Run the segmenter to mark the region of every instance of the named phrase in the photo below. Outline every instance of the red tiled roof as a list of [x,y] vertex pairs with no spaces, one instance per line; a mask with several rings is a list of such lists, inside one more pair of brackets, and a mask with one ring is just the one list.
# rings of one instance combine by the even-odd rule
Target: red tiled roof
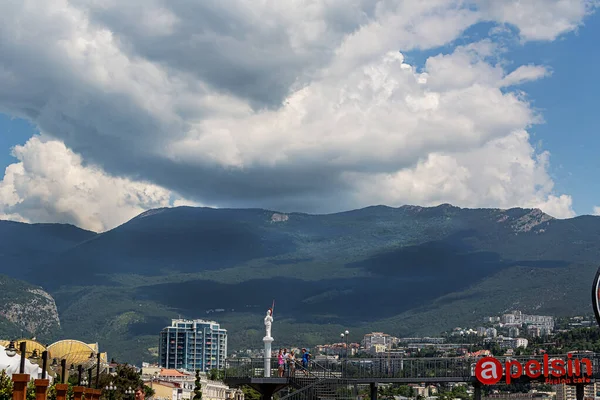
[[159,385],[167,387],[175,388],[179,388],[180,386],[180,384],[176,382],[174,382],[158,380],[159,381],[146,381],[143,383],[149,386],[154,385]]
[[177,376],[187,376],[187,374],[181,372],[175,369],[168,369],[162,368],[159,375],[162,376],[172,376],[170,377]]

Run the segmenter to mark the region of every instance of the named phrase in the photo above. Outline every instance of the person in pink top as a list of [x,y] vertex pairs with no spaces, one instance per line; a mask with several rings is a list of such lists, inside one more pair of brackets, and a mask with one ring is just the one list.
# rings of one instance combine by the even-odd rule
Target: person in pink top
[[282,349],[279,349],[278,358],[278,375],[279,377],[283,377],[285,364],[285,360]]

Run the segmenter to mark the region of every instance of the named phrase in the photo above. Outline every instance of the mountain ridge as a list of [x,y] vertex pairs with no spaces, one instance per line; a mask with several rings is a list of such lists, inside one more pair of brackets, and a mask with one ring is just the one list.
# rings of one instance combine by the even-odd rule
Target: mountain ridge
[[[110,230],[99,234],[70,227],[71,241],[60,241],[52,234],[30,225],[33,234],[19,239],[23,226],[11,233],[0,220],[0,239],[9,234],[17,245],[13,250],[20,255],[16,267],[4,266],[14,277],[41,286],[54,297],[62,323],[55,335],[68,334],[82,340],[108,342],[111,353],[131,361],[151,360],[159,330],[178,314],[192,318],[211,317],[230,330],[231,349],[260,346],[262,310],[277,298],[279,339],[282,343],[310,345],[337,339],[340,329],[350,328],[358,333],[377,328],[396,335],[423,332],[430,334],[491,314],[516,304],[524,310],[570,313],[577,305],[590,303],[582,288],[591,283],[600,253],[600,220],[592,215],[559,220],[537,209],[462,208],[443,203],[435,207],[381,205],[327,214],[287,213],[272,210],[195,207],[169,207],[147,211]],[[30,250],[32,238],[43,257],[33,257]],[[560,292],[562,284],[568,294],[554,295],[547,288]]]
[[[144,211],[119,225],[104,232],[97,232],[86,229],[70,223],[52,222],[44,222],[44,223],[15,221],[13,220],[0,218],[0,223],[18,224],[30,226],[61,226],[70,227],[98,235],[109,232],[134,220],[143,218],[166,211],[178,209],[219,210],[227,211],[236,210],[260,211],[269,212],[276,214],[289,215],[326,216],[339,215],[375,209],[401,210],[420,211],[427,209],[442,209],[447,208],[459,210],[476,210],[505,212],[514,211],[535,211],[546,215],[552,219],[559,219],[546,213],[538,208],[514,207],[508,208],[480,207],[461,207],[453,205],[449,203],[442,203],[435,206],[422,206],[407,204],[395,207],[383,204],[371,205],[359,208],[327,213],[287,212],[262,208],[227,208],[209,207],[179,206],[154,208]],[[600,216],[584,214],[569,218],[560,219],[561,220],[569,220],[583,217],[600,218]]]

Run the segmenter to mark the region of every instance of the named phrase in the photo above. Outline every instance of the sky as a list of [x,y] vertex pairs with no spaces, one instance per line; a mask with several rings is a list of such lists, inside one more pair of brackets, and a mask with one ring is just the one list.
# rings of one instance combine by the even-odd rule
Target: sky
[[109,230],[146,210],[164,206],[258,207],[285,212],[329,213],[379,204],[432,206],[447,202],[461,207],[538,208],[557,218],[600,213],[600,189],[596,178],[600,170],[600,137],[592,130],[600,125],[600,116],[593,98],[600,88],[596,67],[600,59],[595,41],[600,35],[597,0],[402,0],[313,0],[280,2],[272,0],[177,0],[25,0],[0,2],[0,172],[0,219],[34,222],[63,222],[99,232]]

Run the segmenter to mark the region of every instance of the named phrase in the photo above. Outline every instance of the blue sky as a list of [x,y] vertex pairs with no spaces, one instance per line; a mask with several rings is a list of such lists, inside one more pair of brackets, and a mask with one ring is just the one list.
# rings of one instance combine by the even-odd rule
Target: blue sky
[[597,178],[600,172],[600,159],[597,154],[600,147],[600,136],[598,130],[600,119],[596,94],[600,92],[600,79],[597,72],[597,67],[600,63],[600,54],[597,49],[600,32],[600,19],[596,14],[575,34],[570,34],[552,43],[532,43],[516,48],[509,53],[509,57],[520,63],[531,62],[538,60],[551,67],[554,73],[551,77],[524,85],[522,89],[528,93],[535,107],[541,111],[545,120],[545,124],[535,126],[532,131],[536,138],[542,141],[542,148],[551,151],[551,171],[555,181],[557,191],[572,194],[574,201],[574,209],[579,214],[588,214],[600,198],[600,189]]
[[[578,32],[567,34],[553,42],[529,42],[522,44],[512,40],[504,56],[515,65],[521,65],[533,63],[547,65],[552,71],[552,76],[521,85],[519,89],[526,93],[534,108],[540,111],[546,122],[530,129],[530,133],[539,146],[538,150],[546,150],[551,153],[550,170],[557,192],[573,195],[573,207],[578,215],[589,214],[600,201],[600,186],[597,179],[600,173],[600,159],[597,155],[600,150],[600,114],[596,97],[600,90],[600,79],[597,68],[600,63],[600,52],[596,51],[600,34],[600,16],[596,14],[587,20],[585,24]],[[454,46],[469,43],[462,37],[450,46],[423,52],[409,52],[406,61],[422,67],[427,57],[443,52],[450,52]],[[492,25],[487,23],[477,25],[466,31],[463,37],[482,39],[486,37]]]
[[22,145],[33,135],[37,132],[35,126],[25,120],[11,117],[9,115],[0,113],[0,132],[2,133],[0,136],[0,167],[3,171],[10,164],[18,160],[11,156],[11,148],[17,145]]
[[[463,207],[537,207],[559,218],[592,213],[600,204],[600,188],[595,184],[600,167],[596,154],[600,139],[592,130],[600,124],[594,96],[599,91],[597,39],[600,35],[600,19],[590,0],[543,0],[544,14],[527,1],[475,2],[478,7],[457,9],[463,2],[365,2],[362,10],[323,0],[315,11],[293,6],[275,10],[259,3],[253,15],[233,11],[237,8],[213,3],[186,4],[168,3],[152,11],[142,0],[132,0],[133,7],[118,2],[99,9],[87,2],[68,4],[58,12],[42,1],[38,8],[0,7],[0,34],[4,39],[0,61],[0,109],[37,117],[36,123],[56,140],[44,141],[34,138],[21,154],[29,169],[14,169],[0,185],[0,218],[47,222],[68,222],[99,231],[110,228],[148,209],[171,205],[198,205],[227,207],[258,207],[287,212],[329,213],[378,204],[431,206],[447,202]],[[36,126],[0,112],[0,169],[16,161],[9,150],[36,135]],[[530,153],[530,144],[551,154],[548,168]],[[533,125],[532,109],[540,113],[546,123]],[[142,6],[153,23],[131,13]],[[442,53],[428,64],[427,75],[420,74],[427,58]],[[500,46],[497,61],[484,56]],[[404,68],[398,50],[416,70]],[[28,35],[2,35],[20,29]],[[511,95],[517,90],[526,93],[525,98]],[[469,51],[454,49],[469,44]]]

